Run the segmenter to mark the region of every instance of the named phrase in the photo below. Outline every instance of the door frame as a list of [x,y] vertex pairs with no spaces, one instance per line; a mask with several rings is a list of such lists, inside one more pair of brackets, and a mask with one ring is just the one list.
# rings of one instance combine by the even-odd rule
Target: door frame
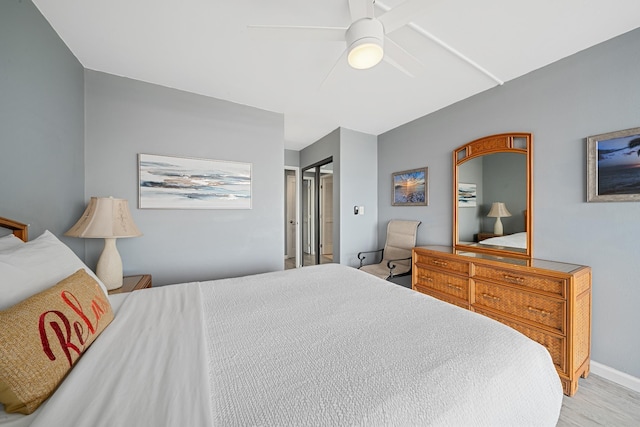
[[[304,224],[305,220],[307,224],[306,230],[307,246],[310,251],[306,252],[306,247],[302,247],[302,256],[306,254],[315,256],[315,228],[315,208],[316,204],[315,199],[315,175],[312,177],[302,175],[302,185],[307,187],[307,198],[302,202],[307,204],[306,205],[307,218],[303,218],[301,209],[301,217],[302,221],[301,225],[302,229],[301,228],[302,243],[304,243],[305,231]],[[302,263],[304,267],[304,258]]]
[[[319,247],[320,251],[320,263],[322,263],[323,256],[326,255],[328,238],[331,245],[331,250],[329,253],[333,254],[333,225],[328,233],[326,229],[327,225],[326,212],[327,214],[326,205],[329,201],[331,205],[331,224],[334,221],[333,216],[333,171],[325,171],[324,175],[321,168],[320,178],[319,209],[319,225],[320,243]],[[330,175],[331,187],[331,191],[329,194],[325,188]]]
[[[301,192],[300,171],[300,167],[292,166],[285,166],[283,170],[290,170],[294,171],[295,175],[295,235],[295,264],[296,268],[301,267],[301,226],[300,221],[301,209],[300,200]],[[287,214],[286,209],[284,213],[285,219],[285,225],[287,222],[286,218]],[[286,248],[283,257],[286,256]],[[286,199],[287,195],[285,190],[285,199]],[[285,200],[285,207],[287,202],[286,200]]]
[[320,264],[320,258],[321,254],[320,245],[320,229],[319,225],[320,213],[320,177],[321,173],[320,171],[321,167],[330,163],[333,163],[333,156],[328,157],[328,158],[307,166],[302,169],[302,173],[309,170],[314,170],[314,221],[318,221],[313,230],[314,242],[314,253],[315,263],[310,265],[316,265]]

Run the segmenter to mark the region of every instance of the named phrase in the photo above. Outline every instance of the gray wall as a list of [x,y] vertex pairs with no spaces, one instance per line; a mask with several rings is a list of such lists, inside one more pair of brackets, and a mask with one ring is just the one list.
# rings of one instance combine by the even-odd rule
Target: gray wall
[[79,239],[66,238],[61,235],[73,225],[84,209],[84,130],[83,67],[30,1],[4,0],[0,4],[0,152],[0,215],[29,224],[30,237],[35,238],[47,228],[66,242],[80,257],[84,257],[84,246]]
[[[483,157],[476,157],[460,165],[458,169],[458,183],[476,184],[476,207],[458,207],[458,240],[461,242],[474,242],[474,236],[478,233],[482,231],[482,209],[484,197],[483,179],[484,165]],[[485,230],[486,231],[492,231],[493,227]]]
[[[378,221],[377,206],[378,201],[377,190],[377,140],[375,136],[343,128],[339,128],[299,152],[301,169],[333,156],[334,184],[334,230],[333,234],[334,262],[354,266],[358,265],[357,253],[366,250],[377,249],[378,241],[376,229]],[[356,205],[365,207],[365,215],[353,215],[353,208]]]
[[[341,232],[340,241],[340,263],[352,266],[358,266],[357,252],[378,249],[377,230],[378,221],[377,170],[377,137],[348,129],[340,128],[340,135],[341,184],[340,193],[340,204],[342,208],[340,215]],[[354,215],[353,206],[365,206],[364,215]]]
[[[143,233],[143,237],[117,240],[126,274],[151,273],[155,285],[186,281],[220,278],[283,269],[284,201],[283,181],[284,159],[284,121],[282,115],[232,103],[98,72],[87,70],[85,74],[86,90],[86,196],[110,196],[128,198],[134,220]],[[252,210],[169,210],[137,209],[137,153],[191,157],[252,163]],[[87,239],[87,263],[93,268],[102,249],[102,242]]]
[[292,166],[296,167],[300,166],[300,153],[299,151],[291,150],[285,150],[284,153],[285,153],[285,157],[284,164],[287,166]]
[[307,167],[330,157],[333,158],[333,235],[333,260],[337,263],[341,263],[340,244],[340,233],[341,229],[340,218],[341,169],[340,150],[340,128],[335,130],[309,146],[300,151],[300,166],[301,170]]
[[[640,126],[640,30],[635,30],[488,91],[405,125],[379,136],[379,208],[380,224],[399,215],[423,220],[418,239],[420,244],[451,244],[452,168],[451,151],[460,145],[483,136],[510,131],[532,132],[534,136],[534,257],[576,263],[592,266],[593,276],[592,360],[640,378],[640,340],[638,336],[640,289],[637,278],[637,259],[640,252],[640,206],[636,203],[586,203],[586,136]],[[413,168],[429,165],[431,194],[429,207],[399,208],[390,206],[389,176],[393,171]]]
[[483,222],[482,231],[492,232],[497,218],[486,217],[493,202],[503,202],[512,216],[501,218],[505,234],[510,234],[525,231],[524,211],[527,207],[526,188],[527,180],[526,171],[527,167],[526,156],[518,153],[496,153],[491,155],[483,156],[483,188],[484,192],[480,216]]

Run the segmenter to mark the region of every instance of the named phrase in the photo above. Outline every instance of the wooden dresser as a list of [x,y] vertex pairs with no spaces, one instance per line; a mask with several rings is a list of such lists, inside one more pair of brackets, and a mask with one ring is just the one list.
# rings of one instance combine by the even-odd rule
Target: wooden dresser
[[425,246],[413,248],[413,259],[412,286],[415,290],[495,319],[517,330],[546,347],[550,353],[561,380],[565,394],[572,396],[577,390],[579,376],[588,376],[590,359],[591,279],[591,269],[585,266],[533,259],[529,260],[503,257],[455,250],[444,246]]

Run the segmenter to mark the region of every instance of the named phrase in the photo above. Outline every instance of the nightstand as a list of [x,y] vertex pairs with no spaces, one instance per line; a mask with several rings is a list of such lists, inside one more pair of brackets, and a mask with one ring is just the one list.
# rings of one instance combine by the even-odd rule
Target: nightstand
[[499,235],[492,233],[485,232],[481,232],[477,234],[477,241],[480,242],[483,240],[494,237],[498,237]]
[[152,288],[152,279],[151,275],[135,275],[131,276],[125,276],[123,279],[123,286],[117,289],[107,291],[109,295],[114,294],[129,292],[136,290],[148,288]]

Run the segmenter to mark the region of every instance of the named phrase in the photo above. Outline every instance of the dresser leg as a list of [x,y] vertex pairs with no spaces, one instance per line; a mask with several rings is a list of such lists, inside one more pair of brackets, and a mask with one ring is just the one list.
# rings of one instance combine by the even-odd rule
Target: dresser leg
[[585,369],[581,376],[583,378],[587,378],[590,372],[590,364],[591,363],[587,362]]
[[570,379],[561,378],[561,381],[563,389],[563,393],[568,396],[571,397],[576,393],[578,387],[578,383],[577,379],[574,381],[568,380]]

